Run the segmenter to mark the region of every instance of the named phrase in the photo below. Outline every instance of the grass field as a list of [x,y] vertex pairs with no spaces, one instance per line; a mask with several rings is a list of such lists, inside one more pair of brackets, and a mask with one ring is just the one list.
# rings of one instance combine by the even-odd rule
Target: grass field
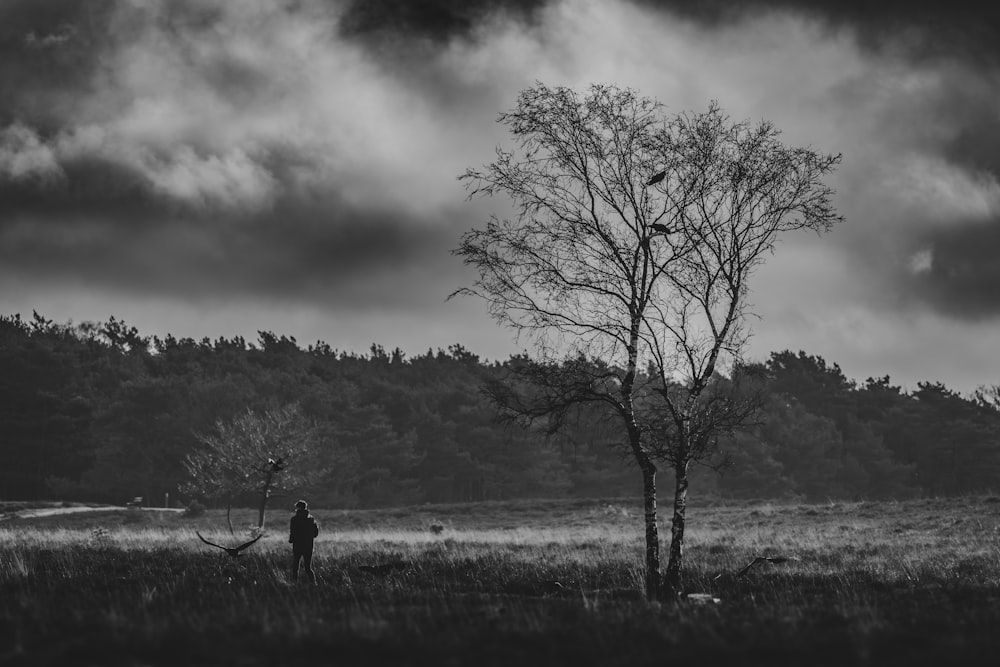
[[[227,664],[641,665],[648,664],[994,664],[1000,652],[1000,497],[815,505],[692,506],[689,511],[686,590],[713,594],[720,602],[647,603],[642,597],[641,510],[630,501],[547,501],[424,507],[374,511],[314,511],[323,531],[316,547],[317,585],[289,581],[286,525],[290,513],[271,511],[268,534],[236,561],[198,541],[195,530],[226,545],[244,540],[245,533],[230,538],[220,511],[189,519],[178,514],[118,510],[0,521],[0,664],[90,664],[94,665]],[[782,565],[759,564],[741,578],[734,575],[756,555],[796,556]],[[406,566],[382,576],[365,573],[358,566],[400,561]],[[251,511],[236,513],[238,525],[250,525]]]

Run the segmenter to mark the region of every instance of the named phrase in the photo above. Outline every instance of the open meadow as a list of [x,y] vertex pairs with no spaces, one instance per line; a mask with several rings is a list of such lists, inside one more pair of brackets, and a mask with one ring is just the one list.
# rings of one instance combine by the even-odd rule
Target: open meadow
[[[314,510],[322,531],[315,550],[316,585],[289,580],[288,512],[270,511],[266,536],[237,559],[201,543],[194,531],[225,545],[246,541],[251,511],[236,512],[237,536],[229,536],[223,512],[210,511],[199,518],[153,511],[113,510],[0,521],[0,664],[158,665],[163,664],[327,664],[544,665],[741,664],[993,664],[1000,649],[1000,497],[808,505],[692,506],[689,513],[685,590],[711,596],[651,604],[642,598],[641,510],[630,501],[530,501],[355,511]],[[761,563],[739,578],[735,575],[757,555],[794,557],[781,564]],[[379,575],[361,566],[395,564]],[[670,524],[660,524],[665,548]]]

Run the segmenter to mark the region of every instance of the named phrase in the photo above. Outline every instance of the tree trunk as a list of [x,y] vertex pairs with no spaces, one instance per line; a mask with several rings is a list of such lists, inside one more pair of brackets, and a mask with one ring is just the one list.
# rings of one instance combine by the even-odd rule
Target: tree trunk
[[646,547],[646,574],[645,590],[647,600],[653,601],[659,599],[660,587],[660,576],[659,569],[660,563],[658,530],[656,520],[656,466],[649,462],[642,466],[645,535]]
[[227,496],[227,508],[226,517],[231,536],[235,534],[234,527],[231,518],[232,500],[232,496]]
[[261,494],[258,517],[258,529],[262,530],[264,526],[265,514],[266,506],[269,499],[271,489],[271,485],[274,473],[269,471],[265,478],[265,482],[261,490]]
[[668,562],[664,578],[664,586],[675,596],[682,594],[681,575],[688,483],[688,462],[682,462],[675,465],[676,481],[674,499],[674,506]]
[[263,529],[264,525],[266,507],[268,500],[268,495],[266,492],[262,494],[258,510],[258,523],[257,525],[258,529]]

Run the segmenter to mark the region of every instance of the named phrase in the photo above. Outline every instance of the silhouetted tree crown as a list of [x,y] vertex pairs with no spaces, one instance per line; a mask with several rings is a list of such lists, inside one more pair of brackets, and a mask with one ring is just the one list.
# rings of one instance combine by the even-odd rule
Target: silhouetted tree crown
[[[217,421],[296,402],[304,417],[315,423],[324,446],[319,452],[330,474],[312,482],[307,492],[314,506],[360,507],[534,497],[615,497],[636,495],[634,474],[611,445],[621,440],[606,418],[589,409],[566,413],[564,428],[550,436],[545,422],[527,431],[496,420],[497,411],[481,387],[526,360],[484,361],[462,346],[418,354],[390,363],[317,343],[302,349],[297,343],[276,358],[238,337],[203,340],[152,337],[149,348],[127,353],[103,337],[101,324],[57,324],[39,315],[31,319],[0,315],[0,498],[8,500],[46,498],[123,502],[139,494],[155,503],[168,491],[175,502],[179,486],[190,481],[183,460],[203,447],[197,435],[212,433]],[[844,378],[836,365],[804,353],[780,352],[764,363],[767,401],[759,422],[719,442],[730,463],[720,472],[694,469],[702,493],[723,498],[817,500],[963,494],[994,491],[1000,470],[1000,411],[987,399],[989,387],[967,398],[937,383],[922,383],[908,392],[883,376],[860,383]],[[238,506],[255,505],[253,493],[233,499]]]

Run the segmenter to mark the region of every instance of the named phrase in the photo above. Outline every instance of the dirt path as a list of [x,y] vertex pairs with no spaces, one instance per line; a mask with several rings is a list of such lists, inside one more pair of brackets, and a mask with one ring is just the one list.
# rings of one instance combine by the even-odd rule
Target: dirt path
[[[130,509],[122,506],[105,505],[107,506],[98,506],[52,507],[28,509],[10,512],[0,515],[0,521],[9,520],[15,518],[26,519],[37,518],[83,512],[110,511]],[[140,511],[180,512],[185,511],[181,508],[161,508],[149,507],[147,508],[136,508]]]

